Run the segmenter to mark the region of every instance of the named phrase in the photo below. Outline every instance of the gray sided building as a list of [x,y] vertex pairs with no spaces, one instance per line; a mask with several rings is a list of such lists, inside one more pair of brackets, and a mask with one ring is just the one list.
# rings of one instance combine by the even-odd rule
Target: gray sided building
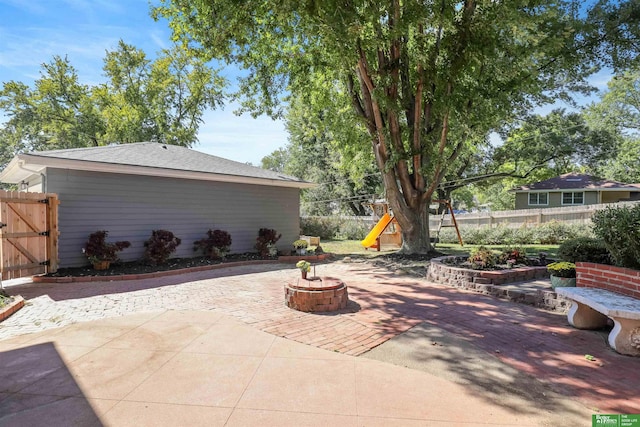
[[89,235],[98,230],[108,230],[108,241],[127,240],[133,245],[118,254],[123,261],[140,260],[144,251],[144,243],[155,229],[164,229],[172,232],[183,241],[174,256],[179,257],[192,257],[197,255],[193,250],[193,242],[205,237],[208,229],[220,229],[229,232],[233,241],[231,252],[238,253],[255,251],[254,246],[259,228],[272,228],[283,234],[277,248],[288,250],[299,235],[299,190],[314,185],[292,177],[177,146],[149,142],[98,147],[38,152],[17,155],[0,174],[0,182],[18,184],[29,191],[55,193],[59,196],[59,251],[60,267],[82,266],[89,263],[81,251]]

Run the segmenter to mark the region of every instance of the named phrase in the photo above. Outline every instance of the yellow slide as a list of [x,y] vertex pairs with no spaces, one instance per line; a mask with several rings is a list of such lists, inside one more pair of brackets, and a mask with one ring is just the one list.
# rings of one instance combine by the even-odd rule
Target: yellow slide
[[376,243],[376,239],[382,234],[393,218],[386,212],[384,215],[375,226],[369,233],[361,243],[363,247],[367,248],[372,246]]

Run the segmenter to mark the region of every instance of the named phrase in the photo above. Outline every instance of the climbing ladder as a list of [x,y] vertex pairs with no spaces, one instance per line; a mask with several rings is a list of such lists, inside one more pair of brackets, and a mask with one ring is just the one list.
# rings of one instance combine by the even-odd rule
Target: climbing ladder
[[[447,227],[455,227],[459,243],[462,247],[464,245],[457,223],[454,213],[449,200],[433,200],[432,203],[437,203],[445,206],[440,217],[439,225],[436,232],[436,236],[434,242],[434,247],[439,241],[439,236],[442,228]],[[449,224],[444,224],[446,213],[450,213],[452,222]]]

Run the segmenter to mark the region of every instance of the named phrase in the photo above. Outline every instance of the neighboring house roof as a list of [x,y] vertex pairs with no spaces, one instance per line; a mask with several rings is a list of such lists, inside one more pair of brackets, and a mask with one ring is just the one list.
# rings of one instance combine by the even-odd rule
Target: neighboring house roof
[[568,173],[546,180],[514,188],[509,191],[517,192],[574,190],[578,189],[606,191],[622,191],[626,190],[635,191],[640,191],[640,184],[627,184],[611,180],[601,179],[590,175],[573,173]]
[[0,182],[17,183],[36,173],[39,173],[47,167],[66,169],[182,178],[291,187],[308,188],[315,185],[294,177],[238,162],[207,154],[179,146],[152,142],[141,142],[139,143],[123,144],[95,147],[34,152],[16,155],[0,174]]

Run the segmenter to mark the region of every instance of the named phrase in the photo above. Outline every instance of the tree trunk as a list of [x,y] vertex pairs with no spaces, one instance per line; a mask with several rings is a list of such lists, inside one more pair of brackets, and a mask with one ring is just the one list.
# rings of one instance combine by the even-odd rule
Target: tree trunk
[[403,242],[400,253],[413,254],[424,254],[435,251],[430,242],[429,229],[429,215],[426,209],[421,213],[417,214],[415,218],[408,228],[403,227],[401,223]]
[[430,243],[429,226],[429,219],[428,202],[424,202],[420,203],[416,200],[410,200],[415,203],[415,207],[411,207],[407,205],[402,194],[397,186],[393,185],[387,187],[387,198],[395,218],[401,227],[403,242],[400,253],[411,254],[426,254],[435,250]]

